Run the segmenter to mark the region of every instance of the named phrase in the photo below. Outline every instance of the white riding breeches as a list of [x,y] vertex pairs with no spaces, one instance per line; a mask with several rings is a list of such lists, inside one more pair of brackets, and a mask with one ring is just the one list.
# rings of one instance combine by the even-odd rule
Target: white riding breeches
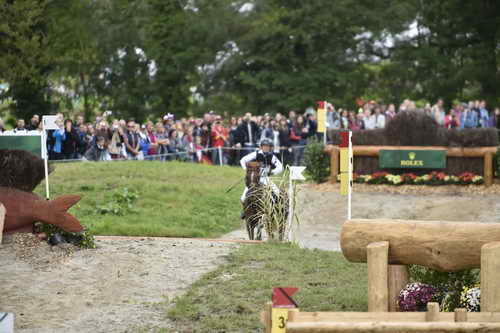
[[[262,183],[270,185],[273,190],[273,192],[277,195],[279,195],[280,192],[278,186],[272,182],[271,181],[267,182],[266,180],[266,183],[262,182]],[[241,197],[240,196],[240,201],[243,203],[247,195],[249,189],[247,188],[249,187],[245,187],[245,188]]]

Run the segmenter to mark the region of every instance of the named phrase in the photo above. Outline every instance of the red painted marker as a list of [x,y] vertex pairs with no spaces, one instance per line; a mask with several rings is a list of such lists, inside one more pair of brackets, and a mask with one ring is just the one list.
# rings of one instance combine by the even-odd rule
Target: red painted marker
[[291,296],[298,291],[298,288],[290,287],[280,287],[276,288],[273,288],[273,293],[272,297],[273,307],[284,308],[294,308],[298,307],[297,303],[293,300]]

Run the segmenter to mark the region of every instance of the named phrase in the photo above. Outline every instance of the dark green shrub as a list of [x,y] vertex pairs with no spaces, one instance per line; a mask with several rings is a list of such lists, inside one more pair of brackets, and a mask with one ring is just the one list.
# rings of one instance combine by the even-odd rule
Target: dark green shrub
[[35,227],[36,232],[44,232],[47,236],[47,239],[50,239],[52,235],[57,233],[61,235],[65,241],[74,245],[81,248],[90,249],[96,248],[94,236],[91,231],[87,230],[77,233],[67,232],[56,226],[49,224],[42,223],[38,223]]
[[324,144],[320,142],[315,138],[311,139],[306,147],[304,154],[304,161],[306,168],[306,173],[314,182],[319,183],[325,181],[330,174],[330,160],[329,155],[325,152],[325,148]]
[[422,111],[404,111],[398,113],[393,119],[388,122],[384,132],[389,145],[418,146],[428,146],[437,145],[439,142],[439,126],[435,119],[428,114]]
[[458,272],[439,272],[431,269],[416,265],[410,265],[410,278],[411,282],[419,282],[431,285],[438,290],[433,300],[434,301],[439,302],[443,311],[453,311],[457,308],[461,307],[460,300],[460,296],[465,287],[471,288],[475,286],[479,283],[479,270],[477,269],[460,271]]

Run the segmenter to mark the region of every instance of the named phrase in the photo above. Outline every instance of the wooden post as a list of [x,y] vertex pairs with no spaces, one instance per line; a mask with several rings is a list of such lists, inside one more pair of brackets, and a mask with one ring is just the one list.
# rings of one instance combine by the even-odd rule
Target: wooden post
[[263,322],[264,320],[265,329],[265,333],[272,333],[272,307],[273,303],[271,302],[267,302],[265,306],[264,315]]
[[385,241],[372,243],[367,246],[368,281],[368,312],[388,312],[389,308],[388,277],[388,264],[389,242]]
[[500,312],[500,242],[491,242],[482,246],[481,253],[481,273],[480,271],[481,279],[481,312]]
[[330,166],[331,172],[330,170],[331,175],[330,180],[331,183],[337,183],[337,178],[339,174],[340,158],[339,153],[340,155],[340,149],[336,146],[334,146],[330,152],[331,156],[330,157]]
[[467,322],[467,310],[463,308],[457,308],[459,309],[455,309],[454,314],[455,314],[454,319],[455,317],[455,322]]
[[288,317],[287,322],[292,322],[296,321],[300,311],[299,310],[298,308],[290,308],[288,312]]
[[493,154],[489,152],[486,152],[484,156],[484,182],[487,187],[492,185],[493,183]]
[[388,265],[388,275],[389,309],[390,312],[399,312],[398,300],[400,291],[409,283],[409,273],[407,265]]
[[4,220],[6,212],[5,208],[0,202],[0,245],[2,242],[2,238],[4,226]]
[[435,302],[431,302],[427,304],[426,321],[429,322],[434,322],[439,321],[439,313],[440,309],[439,308],[439,304]]

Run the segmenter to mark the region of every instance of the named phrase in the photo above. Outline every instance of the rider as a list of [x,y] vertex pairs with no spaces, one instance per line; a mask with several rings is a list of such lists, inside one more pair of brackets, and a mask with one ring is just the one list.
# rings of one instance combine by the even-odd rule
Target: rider
[[[247,163],[254,161],[260,162],[261,166],[260,174],[261,174],[260,182],[266,185],[271,184],[275,193],[279,193],[279,190],[275,184],[269,181],[268,176],[271,175],[275,175],[281,173],[283,170],[283,166],[279,159],[274,155],[272,150],[273,146],[272,140],[265,138],[260,141],[260,149],[247,155],[243,157],[240,161],[242,168],[246,170]],[[246,187],[240,199],[243,205],[248,191],[248,187]],[[241,217],[244,218],[244,210],[241,215]]]

